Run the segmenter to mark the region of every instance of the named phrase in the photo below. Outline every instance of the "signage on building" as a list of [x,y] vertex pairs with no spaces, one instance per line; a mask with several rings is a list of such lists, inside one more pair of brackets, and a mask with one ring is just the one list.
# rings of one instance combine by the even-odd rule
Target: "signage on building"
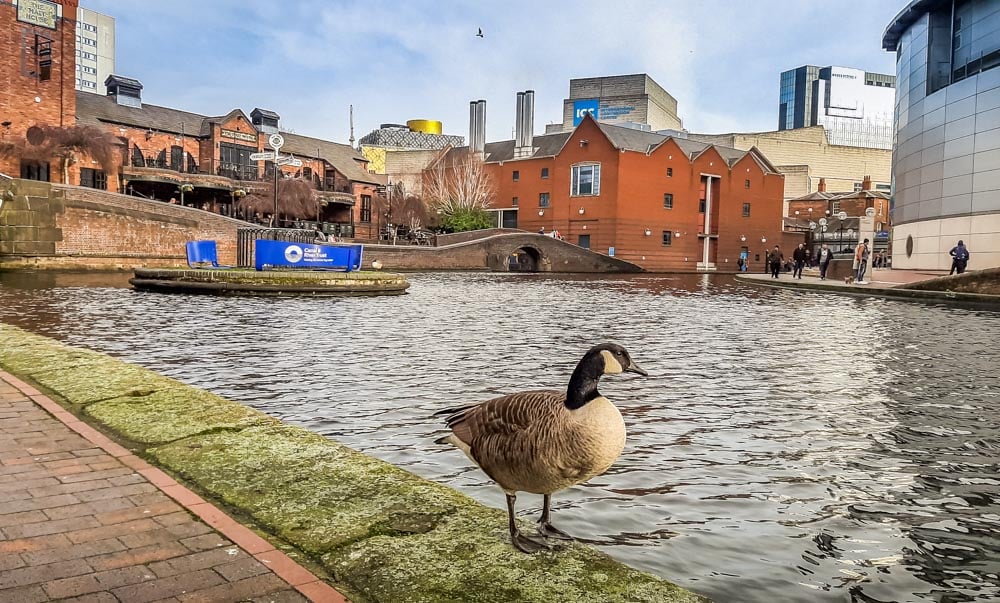
[[273,161],[275,158],[275,152],[271,151],[266,152],[251,153],[248,158],[252,161]]
[[630,114],[635,110],[635,106],[608,106],[600,109],[599,113],[600,119],[616,119],[622,116]]
[[221,136],[243,141],[252,142],[257,143],[257,135],[248,133],[240,132],[235,130],[221,129]]
[[17,20],[23,22],[55,30],[57,26],[59,15],[59,5],[48,0],[19,0],[17,4]]
[[269,136],[268,141],[269,145],[276,151],[280,149],[284,144],[284,138],[278,133],[273,133]]
[[584,116],[588,114],[596,120],[598,116],[599,104],[599,99],[584,99],[574,101],[573,106],[573,125],[576,126],[580,124],[584,117]]

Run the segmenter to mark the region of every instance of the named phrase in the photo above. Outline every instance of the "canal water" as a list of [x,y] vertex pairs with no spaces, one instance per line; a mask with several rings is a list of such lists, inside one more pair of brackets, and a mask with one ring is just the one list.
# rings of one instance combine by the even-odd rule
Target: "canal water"
[[[625,453],[606,475],[554,496],[554,524],[635,566],[663,576],[720,601],[1000,601],[1000,314],[951,307],[756,288],[723,276],[574,277],[441,273],[411,275],[411,294],[398,297],[323,299],[247,299],[135,293],[121,275],[0,274],[0,320],[133,362],[245,403],[458,489],[502,509],[503,494],[459,452],[432,444],[442,431],[433,411],[522,389],[564,388],[576,361],[589,346],[602,341],[621,342],[650,374],[605,377],[600,389],[621,408],[629,430]],[[526,512],[537,510],[537,497],[521,495]]]

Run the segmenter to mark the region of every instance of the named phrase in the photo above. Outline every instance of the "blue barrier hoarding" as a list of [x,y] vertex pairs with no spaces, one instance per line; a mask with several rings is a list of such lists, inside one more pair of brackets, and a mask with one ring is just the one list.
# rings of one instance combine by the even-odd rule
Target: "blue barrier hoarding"
[[594,119],[598,119],[599,103],[599,99],[583,99],[579,100],[575,100],[573,104],[573,123],[574,127],[580,124],[585,115],[589,113]]
[[347,271],[360,270],[363,250],[363,245],[351,245],[335,246],[256,239],[255,244],[255,266],[257,270],[288,268],[322,269]]

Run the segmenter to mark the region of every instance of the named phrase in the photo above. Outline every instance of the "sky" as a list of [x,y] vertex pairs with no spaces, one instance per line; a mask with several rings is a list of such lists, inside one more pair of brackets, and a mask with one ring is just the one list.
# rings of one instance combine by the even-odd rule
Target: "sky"
[[116,18],[116,73],[143,82],[143,102],[209,115],[222,115],[237,107],[248,113],[257,106],[280,114],[282,130],[347,143],[349,135],[349,106],[353,105],[356,139],[385,123],[404,123],[409,119],[443,120],[445,133],[468,136],[468,101],[487,99],[487,140],[513,139],[516,91],[535,89],[535,134],[543,134],[545,124],[562,122],[562,100],[568,96],[570,78],[647,73],[677,99],[680,117],[689,131],[707,133],[777,129],[779,72],[806,64],[843,66],[894,74],[894,54],[881,50],[881,33],[908,0],[514,0],[487,2],[444,0],[351,1],[343,0],[177,0],[163,1],[83,0],[81,5]]

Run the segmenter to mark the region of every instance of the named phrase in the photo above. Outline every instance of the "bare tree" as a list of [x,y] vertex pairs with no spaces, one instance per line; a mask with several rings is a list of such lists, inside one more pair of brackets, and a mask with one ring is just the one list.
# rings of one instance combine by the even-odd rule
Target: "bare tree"
[[[410,194],[403,182],[399,182],[387,186],[385,195],[380,195],[373,200],[375,210],[379,216],[385,216],[386,224],[401,225],[405,226],[411,231],[421,229],[426,222],[428,213],[424,202],[417,196]],[[391,233],[394,243],[398,229],[394,228]]]
[[428,179],[424,188],[426,201],[431,208],[445,215],[450,215],[460,211],[475,211],[488,209],[495,195],[496,187],[492,178],[485,168],[483,160],[477,154],[453,152],[442,158],[429,170]]
[[[301,178],[280,178],[277,183],[278,197],[278,214],[297,219],[311,218],[317,215],[319,200],[309,181]],[[274,183],[268,183],[253,190],[239,201],[237,205],[240,210],[251,213],[258,212],[262,214],[274,212]]]
[[119,143],[110,133],[93,126],[72,126],[68,127],[50,126],[34,126],[28,130],[25,139],[0,145],[0,155],[17,159],[42,162],[47,162],[53,159],[61,159],[64,184],[69,184],[69,167],[77,162],[79,156],[88,156],[99,164],[107,173],[114,169],[114,160]]

